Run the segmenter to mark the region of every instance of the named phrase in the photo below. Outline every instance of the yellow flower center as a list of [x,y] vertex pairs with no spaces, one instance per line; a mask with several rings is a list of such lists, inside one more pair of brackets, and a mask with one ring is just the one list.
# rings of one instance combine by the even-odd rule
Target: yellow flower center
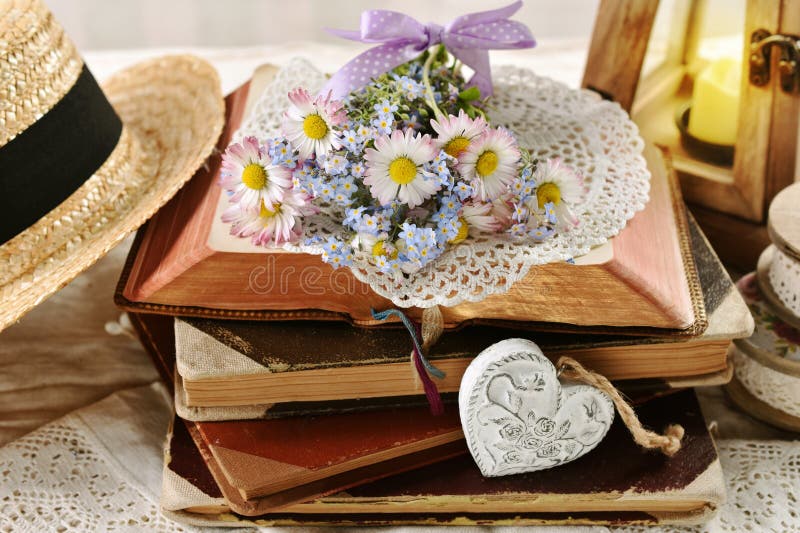
[[306,117],[303,122],[303,130],[307,137],[315,140],[322,139],[328,132],[328,127],[324,119],[319,114],[311,114]]
[[462,136],[458,136],[460,137],[455,137],[447,143],[444,147],[444,151],[449,155],[453,157],[457,157],[461,153],[465,151],[469,145],[470,140]]
[[485,177],[491,175],[497,168],[499,160],[497,154],[492,151],[484,151],[478,158],[476,165],[477,174],[481,177]]
[[372,250],[372,256],[375,257],[383,256],[387,256],[391,259],[396,259],[398,256],[398,252],[395,248],[391,253],[387,253],[387,251],[384,245],[385,241],[379,240],[373,245]]
[[260,211],[260,217],[268,219],[273,217],[280,212],[280,203],[273,204],[274,210],[269,210],[263,202],[262,203]]
[[414,180],[417,174],[417,166],[412,160],[407,157],[399,157],[390,163],[388,171],[390,179],[396,183],[402,185],[410,183]]
[[453,244],[457,244],[463,242],[467,238],[469,231],[469,227],[467,221],[463,217],[459,217],[459,221],[461,224],[456,235],[447,242]]
[[256,190],[262,189],[266,184],[267,178],[268,176],[266,170],[260,164],[252,163],[244,168],[241,178],[243,183],[249,188]]
[[538,186],[536,192],[539,209],[543,208],[545,204],[551,202],[557,206],[561,200],[561,194],[558,185],[552,182],[547,182]]

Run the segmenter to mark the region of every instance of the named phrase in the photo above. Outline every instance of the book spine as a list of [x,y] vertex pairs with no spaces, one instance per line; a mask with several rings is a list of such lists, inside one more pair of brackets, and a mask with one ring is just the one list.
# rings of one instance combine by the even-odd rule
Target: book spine
[[164,382],[170,390],[174,391],[174,370],[175,366],[174,347],[174,341],[172,351],[169,350],[171,327],[171,320],[160,316],[128,312],[129,319],[138,337]]

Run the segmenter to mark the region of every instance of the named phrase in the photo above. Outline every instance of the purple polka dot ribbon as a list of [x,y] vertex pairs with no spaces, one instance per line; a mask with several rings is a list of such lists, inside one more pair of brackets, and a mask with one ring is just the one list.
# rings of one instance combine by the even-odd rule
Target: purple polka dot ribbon
[[491,73],[488,49],[520,49],[533,47],[536,43],[529,29],[522,23],[507,19],[520,9],[523,1],[519,1],[498,9],[468,14],[456,18],[444,26],[433,23],[423,24],[405,14],[388,10],[370,10],[362,13],[359,31],[328,29],[330,33],[346,39],[368,43],[380,43],[347,63],[331,77],[320,94],[332,93],[333,97],[339,99],[353,91],[367,85],[374,78],[396,67],[417,57],[430,47],[441,43],[457,58],[475,72],[468,85],[479,87],[482,96],[492,95]]

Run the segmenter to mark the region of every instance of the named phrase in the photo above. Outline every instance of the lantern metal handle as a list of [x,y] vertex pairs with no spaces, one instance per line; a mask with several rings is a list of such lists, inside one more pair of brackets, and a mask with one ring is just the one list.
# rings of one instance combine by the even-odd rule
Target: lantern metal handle
[[777,68],[781,87],[784,92],[790,93],[800,89],[800,37],[783,34],[773,34],[764,29],[758,29],[751,36],[749,60],[749,76],[750,82],[757,86],[766,86],[770,80],[771,58],[772,50],[778,48],[779,57]]

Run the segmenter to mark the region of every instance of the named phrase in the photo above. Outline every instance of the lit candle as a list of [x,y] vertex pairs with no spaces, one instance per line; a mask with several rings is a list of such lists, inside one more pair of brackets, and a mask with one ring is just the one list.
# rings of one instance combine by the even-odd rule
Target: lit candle
[[706,142],[722,145],[734,145],[736,139],[742,69],[741,62],[727,58],[711,62],[695,79],[691,111],[689,119],[688,130],[691,135]]

